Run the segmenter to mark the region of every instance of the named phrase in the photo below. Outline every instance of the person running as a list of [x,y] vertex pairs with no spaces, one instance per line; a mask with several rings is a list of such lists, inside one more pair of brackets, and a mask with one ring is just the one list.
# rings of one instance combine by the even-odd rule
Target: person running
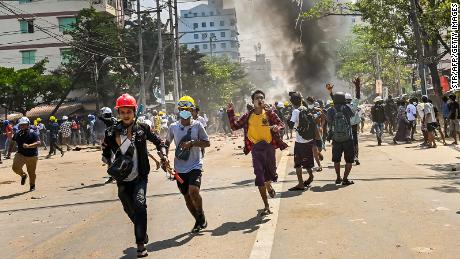
[[[134,97],[128,94],[124,94],[116,99],[116,107],[120,121],[106,130],[102,146],[102,160],[109,165],[108,173],[117,179],[118,196],[123,206],[124,210],[134,225],[135,241],[137,245],[137,257],[144,257],[149,256],[144,245],[148,243],[147,226],[147,212],[146,197],[148,177],[150,169],[147,146],[147,140],[153,143],[158,151],[164,168],[167,164],[166,147],[164,143],[157,134],[152,133],[148,125],[143,124],[136,122],[137,103]],[[122,167],[123,164],[128,166]]]
[[[328,119],[330,127],[328,141],[332,141],[332,159],[337,177],[335,182],[336,184],[349,185],[354,184],[354,182],[348,178],[351,171],[355,156],[352,129],[350,120],[354,115],[350,107],[346,105],[345,94],[340,92],[338,92],[333,95],[334,106],[328,110]],[[343,178],[341,177],[340,166],[342,155],[344,155],[345,165],[345,170]],[[327,89],[332,93],[332,87]]]
[[460,138],[460,108],[459,104],[456,99],[456,95],[452,94],[448,96],[450,100],[448,105],[449,113],[449,117],[448,115],[450,126],[450,134],[454,139],[453,145],[457,145],[458,144],[457,139],[457,137]]
[[360,115],[358,109],[358,100],[353,98],[350,93],[346,93],[345,96],[346,102],[347,104],[351,109],[354,115],[351,117],[350,122],[352,127],[352,131],[354,147],[355,157],[354,161],[356,165],[360,165],[359,156],[359,145],[358,141],[359,125],[361,120]]
[[41,118],[37,118],[36,120],[38,124],[37,125],[38,130],[40,135],[39,135],[41,143],[41,144],[44,148],[44,150],[47,150],[47,130],[45,124],[43,123]]
[[410,137],[411,141],[415,141],[414,136],[416,128],[416,121],[417,115],[416,102],[412,97],[409,101],[409,103],[406,108],[406,114],[409,125]]
[[207,223],[203,208],[203,202],[200,193],[200,189],[202,181],[203,161],[202,149],[211,146],[208,135],[202,124],[198,121],[192,118],[192,111],[196,106],[195,101],[189,96],[183,96],[178,103],[179,117],[178,121],[170,125],[166,141],[166,145],[168,149],[173,140],[176,147],[174,162],[174,169],[182,179],[183,183],[177,181],[177,185],[181,193],[184,197],[188,210],[195,219],[195,223],[192,229],[192,233],[197,233],[201,230],[207,228]]
[[49,120],[50,120],[50,128],[49,126],[50,132],[50,138],[49,136],[50,144],[50,148],[49,153],[46,158],[50,158],[51,156],[56,154],[56,150],[59,150],[61,153],[61,158],[64,154],[64,151],[61,149],[57,143],[59,134],[59,125],[55,116],[51,116]]
[[[290,100],[294,108],[292,112],[290,123],[296,131],[296,136],[294,148],[294,168],[295,168],[298,181],[297,185],[289,189],[289,191],[304,191],[313,181],[314,177],[312,168],[314,167],[314,157],[313,150],[316,144],[315,142],[315,138],[318,128],[314,118],[313,109],[310,109],[302,105],[302,97],[300,93],[296,92],[290,95]],[[309,177],[305,182],[303,181],[302,168],[308,171]]]
[[381,146],[385,120],[386,120],[385,112],[382,98],[378,95],[374,100],[374,105],[371,110],[372,119],[376,136],[378,142],[378,146]]
[[252,159],[255,177],[255,184],[258,188],[265,207],[259,215],[264,216],[271,213],[268,202],[267,191],[271,198],[275,197],[276,193],[270,182],[276,182],[278,177],[276,170],[276,163],[275,150],[279,147],[282,151],[289,146],[283,142],[280,132],[284,127],[284,124],[276,114],[265,102],[265,94],[262,90],[257,90],[252,93],[251,98],[255,109],[243,114],[237,121],[235,117],[234,105],[231,103],[228,104],[227,111],[232,130],[244,129],[244,155],[252,153]]
[[[27,177],[29,177],[30,191],[35,191],[36,172],[36,168],[38,159],[38,146],[40,145],[40,141],[39,136],[36,131],[29,128],[30,122],[27,117],[21,117],[18,122],[20,130],[14,134],[13,139],[17,144],[18,150],[15,154],[12,166],[12,170],[21,177],[21,185],[25,184]],[[23,170],[25,164],[27,169],[27,175]]]
[[72,123],[68,120],[68,116],[63,116],[62,119],[63,121],[60,126],[60,132],[62,136],[62,144],[66,146],[67,147],[67,151],[70,151],[71,149],[70,145],[71,135],[71,129]]

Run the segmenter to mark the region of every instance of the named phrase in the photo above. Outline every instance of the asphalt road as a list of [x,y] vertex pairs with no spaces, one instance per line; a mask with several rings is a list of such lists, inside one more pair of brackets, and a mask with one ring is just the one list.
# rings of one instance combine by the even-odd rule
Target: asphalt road
[[[356,184],[346,187],[334,185],[335,175],[330,158],[330,147],[325,151],[324,172],[315,173],[315,180],[310,189],[304,192],[290,192],[286,190],[297,182],[293,168],[292,141],[289,149],[283,152],[277,151],[279,182],[274,185],[279,195],[270,201],[274,213],[266,218],[258,217],[258,212],[263,206],[254,183],[250,157],[242,154],[242,139],[212,137],[212,147],[207,150],[202,187],[204,208],[209,224],[207,229],[198,235],[188,234],[194,223],[174,182],[168,181],[163,172],[151,172],[148,187],[148,230],[150,242],[147,246],[151,258],[394,258],[457,258],[460,251],[460,177],[459,148],[454,146],[440,146],[436,149],[421,149],[415,144],[397,146],[386,143],[379,148],[372,136],[365,134],[361,137],[361,165],[353,168],[351,177]],[[41,158],[38,166],[37,191],[29,193],[19,182],[20,178],[11,171],[11,160],[5,161],[0,170],[0,258],[135,258],[133,227],[118,201],[116,184],[105,185],[105,168],[100,161],[100,152],[93,149],[68,152],[63,158],[57,156],[48,160]]]

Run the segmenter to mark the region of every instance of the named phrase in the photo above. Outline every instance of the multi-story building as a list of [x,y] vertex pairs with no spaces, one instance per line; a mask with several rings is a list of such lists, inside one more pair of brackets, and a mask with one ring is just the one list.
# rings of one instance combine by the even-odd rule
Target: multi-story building
[[7,67],[13,67],[17,69],[26,68],[47,57],[49,61],[47,68],[50,71],[58,68],[65,60],[66,56],[66,52],[69,48],[69,37],[62,32],[71,28],[71,24],[75,23],[78,12],[83,9],[92,6],[98,11],[111,13],[120,23],[124,19],[123,6],[123,0],[21,0],[17,1],[0,1],[0,66]]
[[235,8],[224,9],[223,0],[209,0],[207,5],[202,4],[188,10],[181,10],[179,23],[180,43],[190,49],[195,49],[199,52],[205,54],[217,56],[227,56],[235,60],[239,61],[239,48],[237,22]]

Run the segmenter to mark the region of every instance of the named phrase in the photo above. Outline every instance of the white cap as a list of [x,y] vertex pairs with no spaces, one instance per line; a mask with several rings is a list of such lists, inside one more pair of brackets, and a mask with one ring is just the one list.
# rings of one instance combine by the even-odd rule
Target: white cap
[[104,107],[100,110],[102,114],[111,114],[112,112],[112,110],[108,107]]
[[152,121],[147,119],[145,120],[144,121],[145,125],[146,123],[151,129],[152,125]]
[[352,100],[352,97],[350,93],[346,93],[345,95],[345,99],[348,100]]
[[377,96],[374,100],[374,102],[377,102],[382,101],[382,98],[379,96]]
[[26,124],[30,124],[30,120],[26,117],[21,117],[18,122],[19,125]]
[[283,108],[284,107],[284,103],[280,102],[278,102],[277,107],[279,108]]
[[62,120],[68,120],[68,116],[64,116],[63,115]]

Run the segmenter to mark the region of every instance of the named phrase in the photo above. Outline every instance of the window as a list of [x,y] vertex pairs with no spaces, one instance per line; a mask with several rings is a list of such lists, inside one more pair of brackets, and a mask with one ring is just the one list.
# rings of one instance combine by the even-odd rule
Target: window
[[203,49],[208,49],[208,45],[207,44],[203,44]]
[[210,22],[210,27],[214,27],[214,22]]
[[207,33],[202,33],[202,40],[208,39],[206,38],[208,37]]
[[221,43],[221,48],[226,49],[224,48],[228,48],[227,47],[226,43]]
[[225,37],[226,35],[226,33],[225,32],[221,32],[221,37]]
[[35,56],[36,50],[29,50],[27,51],[21,51],[22,57],[22,64],[35,64]]
[[184,14],[184,18],[188,18],[188,14]]
[[203,22],[202,25],[203,28],[207,27],[206,26],[206,22]]
[[231,32],[231,37],[236,37],[237,35],[238,34],[234,31]]
[[210,13],[210,16],[213,16],[214,14],[214,12],[212,10]]
[[212,49],[216,49],[216,44],[214,42],[212,45]]
[[210,37],[213,38],[215,37],[215,33],[210,33]]
[[233,40],[233,42],[231,42],[231,48],[236,48],[236,44]]
[[20,23],[20,29],[21,33],[33,33],[34,31],[34,24],[33,20],[21,20]]
[[199,15],[197,13],[193,13],[193,16],[196,17]]
[[19,4],[23,4],[33,2],[30,0],[19,0]]
[[225,26],[225,21],[221,20],[223,21],[220,21],[220,26]]
[[197,29],[198,27],[198,23],[193,23],[193,29]]
[[199,35],[198,34],[194,34],[194,39],[199,39]]
[[205,12],[202,12],[202,16],[206,16]]
[[60,49],[61,64],[65,64],[70,62],[69,61],[71,56],[71,50],[69,49]]
[[59,24],[59,31],[63,32],[69,30],[71,30],[74,23],[75,25],[76,21],[76,18],[74,17],[65,17],[61,18],[58,18]]
[[199,51],[200,50],[199,45],[195,45],[194,48],[195,50]]

